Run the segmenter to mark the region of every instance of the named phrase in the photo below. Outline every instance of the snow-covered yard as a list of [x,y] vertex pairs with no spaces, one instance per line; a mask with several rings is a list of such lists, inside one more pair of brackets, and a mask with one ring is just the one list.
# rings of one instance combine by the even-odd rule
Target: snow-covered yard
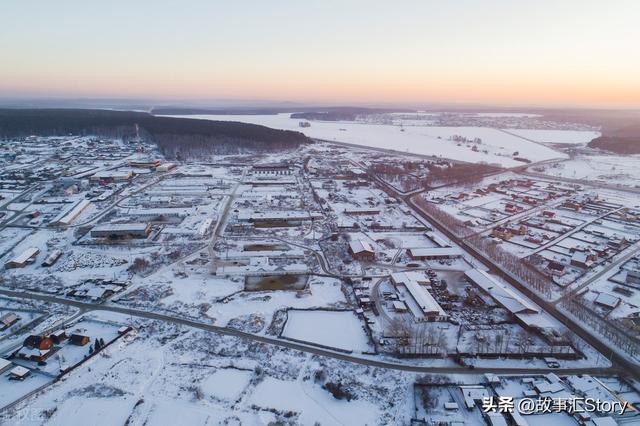
[[288,319],[282,334],[283,337],[340,349],[364,352],[370,350],[370,342],[363,329],[363,324],[354,313],[347,311],[313,311],[292,310],[288,311]]

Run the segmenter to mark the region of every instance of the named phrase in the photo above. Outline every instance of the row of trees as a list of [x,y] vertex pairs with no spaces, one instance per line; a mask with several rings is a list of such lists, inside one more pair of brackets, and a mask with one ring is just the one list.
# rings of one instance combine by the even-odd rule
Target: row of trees
[[398,349],[401,354],[408,354],[423,355],[425,354],[446,356],[448,352],[447,341],[445,334],[440,330],[434,330],[429,323],[415,322],[403,316],[395,316],[389,321],[387,332],[398,339]]
[[454,163],[444,167],[431,164],[427,166],[429,169],[429,174],[423,183],[426,188],[436,183],[446,185],[456,183],[475,183],[481,181],[486,174],[494,172],[501,169],[499,167],[491,166],[484,164],[460,163]]
[[203,120],[183,118],[161,117],[141,112],[79,109],[0,109],[0,137],[23,137],[31,135],[56,136],[72,134],[117,137],[128,140],[139,134],[156,143],[166,157],[173,158],[179,154],[185,156],[216,152],[232,153],[244,150],[275,150],[296,147],[311,140],[299,132],[273,129],[263,126],[237,122]]
[[587,325],[597,332],[605,337],[614,345],[628,354],[633,357],[640,355],[640,343],[632,336],[622,330],[617,326],[588,307],[583,304],[579,298],[571,297],[574,294],[569,294],[569,297],[562,298],[561,306],[573,315],[581,322]]
[[509,274],[518,280],[525,283],[530,287],[539,293],[547,297],[551,297],[553,286],[553,282],[525,260],[520,258],[505,250],[491,240],[476,234],[463,222],[420,197],[415,197],[415,203],[431,217],[458,237],[464,239],[465,242],[502,267],[504,272]]
[[[548,298],[552,295],[553,282],[534,267],[511,253],[504,250],[490,240],[478,235],[474,235],[464,223],[433,205],[418,197],[415,203],[435,220],[457,236],[465,239],[466,243],[476,249],[501,267],[505,273],[509,274],[519,281],[524,283],[531,289]],[[573,294],[569,294],[562,299],[561,306],[576,317],[576,318],[607,338],[614,345],[634,357],[640,354],[640,342],[613,323],[592,310]],[[577,342],[573,341],[574,348]]]

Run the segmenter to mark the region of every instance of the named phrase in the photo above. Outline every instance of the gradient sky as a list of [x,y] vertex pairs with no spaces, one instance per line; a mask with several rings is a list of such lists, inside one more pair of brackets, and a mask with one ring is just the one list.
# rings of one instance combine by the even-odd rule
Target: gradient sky
[[640,107],[640,1],[636,0],[442,0],[388,1],[241,0],[221,1],[118,0],[98,1],[74,0],[3,0],[0,12],[0,96],[129,97],[197,99],[245,99],[335,103],[431,103],[435,102]]

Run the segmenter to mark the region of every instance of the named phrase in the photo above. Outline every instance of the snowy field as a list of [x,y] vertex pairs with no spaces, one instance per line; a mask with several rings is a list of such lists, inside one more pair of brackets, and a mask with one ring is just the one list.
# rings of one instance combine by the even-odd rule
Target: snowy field
[[346,311],[311,311],[289,310],[288,317],[282,336],[285,337],[340,349],[364,352],[370,350],[369,340],[364,331],[362,323],[352,312]]
[[214,398],[233,402],[239,398],[241,394],[250,383],[253,372],[249,370],[242,370],[234,368],[226,368],[217,370],[203,381],[201,385],[202,389],[205,394]]
[[552,176],[575,179],[580,179],[592,181],[599,181],[610,184],[612,183],[629,186],[633,186],[637,185],[640,178],[640,155],[616,156],[618,155],[580,155],[573,159],[561,162],[546,165],[544,169],[544,173]]
[[379,417],[376,407],[371,403],[359,400],[349,402],[336,400],[327,392],[318,387],[302,382],[285,381],[272,378],[267,378],[257,386],[251,398],[252,403],[260,407],[272,407],[282,410],[300,410],[302,414],[299,420],[303,424],[352,425],[363,424],[374,425]]
[[[512,159],[513,153],[518,151],[519,155],[534,162],[567,157],[565,155],[545,146],[508,134],[497,129],[482,127],[460,127],[406,126],[402,132],[399,126],[382,124],[343,122],[325,122],[313,121],[310,127],[300,128],[298,119],[291,119],[289,112],[275,115],[195,115],[182,117],[223,121],[233,121],[257,124],[279,129],[299,131],[310,137],[327,140],[425,155],[432,155],[464,161],[494,163],[509,167],[518,166],[524,163]],[[478,146],[479,152],[472,151],[468,144],[459,144],[448,139],[456,135],[471,139],[478,138],[482,139],[482,144]]]
[[[354,424],[391,424],[394,418],[401,424],[408,424],[410,413],[405,392],[413,378],[413,374],[361,366],[240,339],[192,330],[154,321],[136,320],[136,331],[110,346],[43,392],[19,404],[16,409],[0,417],[0,424],[33,425],[49,424],[71,426],[88,424],[103,425],[159,425],[174,424],[221,425],[310,424],[317,422],[323,425]],[[50,378],[40,374],[20,382],[10,382],[2,376],[0,399],[14,396],[46,382]],[[356,397],[350,401],[336,399],[323,386],[326,382],[339,383]],[[97,313],[99,320],[125,322],[128,317],[119,314]]]
[[507,132],[541,143],[568,144],[585,144],[598,137],[602,134],[596,131],[563,130],[550,130],[528,129],[508,129]]

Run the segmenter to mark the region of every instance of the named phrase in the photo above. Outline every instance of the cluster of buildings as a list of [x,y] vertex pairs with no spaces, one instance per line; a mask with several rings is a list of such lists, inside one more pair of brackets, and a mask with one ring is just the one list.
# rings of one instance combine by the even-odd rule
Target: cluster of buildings
[[397,310],[404,311],[403,304],[409,303],[409,311],[411,311],[417,321],[447,321],[448,315],[436,300],[431,294],[428,289],[432,284],[432,280],[421,273],[413,272],[399,272],[391,274],[391,281],[398,291],[406,295],[403,302],[399,302],[394,306]]

